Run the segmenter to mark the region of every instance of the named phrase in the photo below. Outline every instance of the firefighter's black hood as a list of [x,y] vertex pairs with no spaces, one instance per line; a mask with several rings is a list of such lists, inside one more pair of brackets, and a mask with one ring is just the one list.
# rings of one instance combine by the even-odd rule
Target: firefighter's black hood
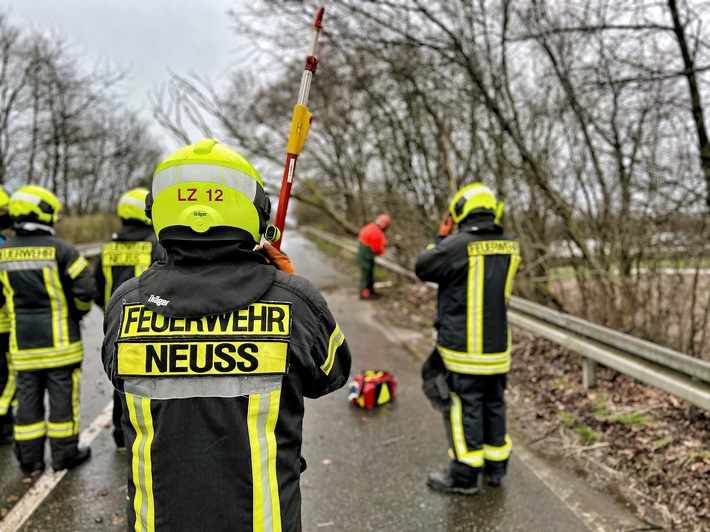
[[[242,242],[208,242],[198,245],[193,242],[178,244],[171,242],[167,246],[168,258],[166,262],[157,262],[139,277],[139,291],[141,302],[148,308],[162,315],[173,317],[197,317],[228,312],[247,306],[260,298],[273,282],[277,270],[259,253],[252,250],[253,244]],[[230,286],[239,286],[241,290],[229,290]],[[201,297],[195,297],[197,289]]]

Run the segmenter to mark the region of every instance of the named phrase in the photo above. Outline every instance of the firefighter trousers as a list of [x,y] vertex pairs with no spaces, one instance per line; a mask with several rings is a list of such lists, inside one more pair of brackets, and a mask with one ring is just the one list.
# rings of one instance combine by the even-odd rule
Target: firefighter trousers
[[113,437],[117,447],[120,448],[125,448],[125,439],[122,427],[122,421],[123,409],[121,399],[121,395],[118,391],[114,390],[113,395],[113,408],[112,413],[113,433]]
[[503,477],[512,448],[511,441],[506,432],[506,408],[504,394],[506,383],[506,374],[484,375],[474,375],[449,373],[448,382],[451,392],[452,405],[444,415],[450,449],[449,454],[452,460],[451,471],[453,477],[463,482],[475,482],[481,469],[488,476]]
[[16,380],[10,364],[8,351],[9,343],[9,333],[0,333],[0,439],[9,438],[12,434],[13,417],[12,412],[12,404],[15,398]]
[[[79,400],[81,376],[80,363],[64,367],[17,372],[17,393],[18,403],[14,429],[15,449],[18,460],[23,464],[30,464],[36,462],[44,462],[44,449],[45,439],[49,437],[53,464],[61,464],[71,460],[78,452],[78,444],[80,428],[80,411]],[[49,416],[45,412],[45,392],[49,397]]]

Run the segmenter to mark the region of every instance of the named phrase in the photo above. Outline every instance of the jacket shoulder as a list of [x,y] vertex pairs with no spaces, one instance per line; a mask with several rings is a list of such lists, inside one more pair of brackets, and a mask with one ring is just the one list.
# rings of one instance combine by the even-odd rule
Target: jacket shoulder
[[107,305],[106,306],[106,314],[109,314],[114,306],[119,303],[124,299],[130,300],[132,302],[138,301],[139,295],[139,277],[133,277],[120,285],[111,296]]
[[277,270],[272,286],[278,289],[284,290],[292,294],[309,305],[312,309],[319,309],[326,305],[325,300],[320,292],[309,280],[304,277],[290,274]]

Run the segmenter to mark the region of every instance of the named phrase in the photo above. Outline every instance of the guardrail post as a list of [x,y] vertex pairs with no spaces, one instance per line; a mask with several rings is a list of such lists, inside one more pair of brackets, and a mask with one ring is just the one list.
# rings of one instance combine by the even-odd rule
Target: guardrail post
[[596,387],[597,383],[597,371],[598,363],[595,361],[588,358],[584,358],[582,363],[583,373],[583,384],[585,388],[591,388]]

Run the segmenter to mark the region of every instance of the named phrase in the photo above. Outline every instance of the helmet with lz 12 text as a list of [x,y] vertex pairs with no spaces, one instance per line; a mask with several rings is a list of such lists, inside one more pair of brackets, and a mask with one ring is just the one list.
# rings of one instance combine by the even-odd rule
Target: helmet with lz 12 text
[[26,221],[39,223],[50,226],[54,225],[58,220],[58,213],[61,209],[61,205],[57,197],[47,189],[43,187],[35,185],[30,185],[19,188],[10,196],[9,203],[9,214],[13,221],[20,222]]
[[264,190],[263,182],[256,170],[247,159],[234,150],[212,139],[202,139],[196,143],[179,149],[159,164],[154,174],[151,193],[146,200],[146,213],[152,220],[155,231],[160,241],[175,240],[242,240],[258,242],[266,230],[270,214],[270,201]]
[[146,199],[149,193],[148,189],[142,187],[138,187],[125,192],[119,199],[117,206],[117,215],[124,220],[135,220],[143,223],[147,225],[151,225],[152,221],[146,214],[145,210],[146,204]]
[[497,202],[494,193],[485,185],[479,182],[475,182],[460,189],[453,197],[449,205],[449,210],[454,222],[458,224],[474,213],[483,213],[488,212],[493,216],[497,224],[502,216],[504,204],[501,202]]

